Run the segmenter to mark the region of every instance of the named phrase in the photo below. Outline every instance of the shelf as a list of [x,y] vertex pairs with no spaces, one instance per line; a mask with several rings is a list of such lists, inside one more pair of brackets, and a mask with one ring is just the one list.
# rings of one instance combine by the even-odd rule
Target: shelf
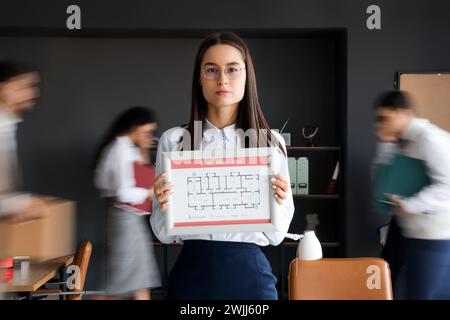
[[315,147],[297,146],[288,146],[287,149],[287,151],[340,151],[341,149],[342,148],[337,146],[331,147]]
[[156,246],[180,246],[183,244],[181,243],[173,243],[167,244],[154,240],[153,241],[153,245]]
[[[338,242],[321,242],[321,245],[324,247],[340,247],[341,244]],[[156,241],[155,240],[153,244],[156,246],[180,246],[183,244],[179,243],[163,244],[163,243]],[[298,246],[298,242],[294,241],[285,241],[281,244],[284,246]]]
[[[341,243],[337,242],[321,242],[321,245],[324,247],[339,247]],[[153,245],[154,244],[156,246],[165,246],[163,245],[170,246],[180,246],[183,244],[179,243],[164,244],[160,242],[154,241]],[[292,241],[286,241],[282,243],[282,245],[287,246],[298,246],[298,242]]]
[[331,194],[293,194],[294,199],[295,198],[306,199],[339,199],[341,195]]
[[[340,247],[341,245],[341,243],[339,242],[321,242],[322,247]],[[299,242],[293,241],[284,241],[282,244],[283,246],[294,247],[298,246]]]

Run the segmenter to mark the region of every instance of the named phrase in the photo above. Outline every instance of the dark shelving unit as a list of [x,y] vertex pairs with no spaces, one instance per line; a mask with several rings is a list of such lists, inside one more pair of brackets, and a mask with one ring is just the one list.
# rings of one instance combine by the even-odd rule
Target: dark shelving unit
[[319,199],[335,199],[339,200],[340,199],[340,195],[334,194],[319,194],[303,195],[299,195],[297,194],[292,196],[295,198],[306,199],[312,199],[310,200]]
[[[310,194],[293,194],[295,209],[294,217],[291,223],[289,233],[303,233],[305,230],[305,218],[307,213],[318,213],[321,223],[318,227],[318,237],[322,245],[324,257],[340,257],[344,256],[344,232],[343,228],[345,224],[343,215],[344,207],[342,172],[343,163],[342,150],[342,146],[323,146],[317,147],[295,146],[288,146],[287,151],[288,157],[307,157],[309,161],[309,172]],[[299,242],[285,239],[281,245],[271,250],[266,250],[266,254],[273,267],[278,266],[279,294],[280,299],[285,299],[288,295],[288,276],[289,264],[296,256],[296,250]],[[335,165],[339,160],[340,169],[337,183],[333,194],[327,194],[327,187],[334,171]],[[322,223],[326,226],[325,230],[321,230]]]

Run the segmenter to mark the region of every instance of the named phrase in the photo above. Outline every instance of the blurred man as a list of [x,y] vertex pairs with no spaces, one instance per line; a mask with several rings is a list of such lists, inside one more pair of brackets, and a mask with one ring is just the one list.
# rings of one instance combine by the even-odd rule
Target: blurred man
[[39,94],[38,85],[39,81],[39,77],[37,72],[29,67],[16,62],[8,61],[0,61],[0,218],[8,218],[11,222],[26,220],[38,216],[41,208],[41,201],[26,194],[18,192],[20,188],[20,178],[19,167],[17,161],[17,149],[16,136],[17,126],[21,119],[22,113],[27,110],[32,109]]
[[[40,200],[24,193],[19,192],[20,188],[20,177],[17,160],[17,152],[16,135],[17,125],[21,120],[20,116],[24,111],[32,108],[39,93],[37,85],[39,81],[38,74],[32,69],[19,63],[8,61],[0,61],[0,219],[2,222],[6,221],[10,223],[21,222],[40,217],[43,211],[43,205]],[[8,243],[0,243],[0,279],[5,281],[10,278],[13,265],[13,259],[5,254]],[[0,280],[0,299],[6,298],[2,292],[2,284]]]
[[[38,199],[24,193],[19,192],[20,186],[20,181],[19,166],[17,160],[17,149],[16,136],[17,126],[21,119],[21,114],[34,106],[35,100],[39,95],[38,85],[39,77],[36,71],[25,65],[11,61],[0,61],[0,220],[6,220],[11,223],[20,222],[39,217],[42,212],[42,202]],[[0,243],[0,260],[1,272],[11,268],[13,263],[12,258],[2,259],[4,247],[9,243]],[[0,283],[0,300],[1,298],[1,285]]]
[[387,91],[380,95],[375,104],[376,119],[375,130],[377,138],[382,142],[396,143],[396,149],[392,156],[388,175],[397,179],[389,182],[396,191],[379,200],[390,204],[390,211],[393,215],[385,247],[382,256],[389,262],[392,272],[393,286],[397,285],[396,281],[400,276],[405,278],[405,287],[399,290],[405,292],[405,299],[450,299],[450,135],[427,120],[416,118],[408,94],[401,91]]
[[[38,74],[32,69],[19,63],[10,61],[0,61],[0,220],[7,220],[11,223],[25,221],[40,217],[43,211],[43,206],[42,201],[25,193],[17,192],[20,188],[20,181],[19,166],[17,162],[17,147],[16,138],[17,124],[21,121],[20,116],[26,110],[30,109],[34,106],[35,100],[39,95],[39,91],[37,85],[39,81]],[[5,278],[8,274],[8,269],[12,268],[13,264],[12,258],[5,258],[3,253],[8,243],[0,243],[0,278]],[[1,291],[1,282],[0,285],[0,299],[4,298]]]

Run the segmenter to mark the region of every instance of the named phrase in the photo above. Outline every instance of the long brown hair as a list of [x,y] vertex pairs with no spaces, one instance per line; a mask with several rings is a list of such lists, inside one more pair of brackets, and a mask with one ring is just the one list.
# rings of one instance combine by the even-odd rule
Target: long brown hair
[[[212,46],[219,44],[225,44],[233,46],[241,52],[246,66],[246,73],[247,75],[245,93],[243,98],[239,106],[238,115],[236,121],[236,127],[245,131],[249,129],[255,129],[258,136],[256,140],[259,148],[260,144],[259,135],[263,131],[267,132],[267,142],[273,145],[277,145],[283,154],[287,155],[279,140],[273,135],[261,109],[258,97],[255,73],[251,56],[248,48],[245,42],[238,35],[228,32],[212,33],[203,40],[196,55],[193,73],[192,91],[191,112],[189,123],[186,125],[191,137],[191,146],[192,150],[199,148],[198,142],[202,139],[194,139],[194,121],[201,121],[204,126],[207,113],[207,103],[204,97],[200,83],[200,70],[203,57],[206,51]],[[248,147],[247,142],[244,147]]]

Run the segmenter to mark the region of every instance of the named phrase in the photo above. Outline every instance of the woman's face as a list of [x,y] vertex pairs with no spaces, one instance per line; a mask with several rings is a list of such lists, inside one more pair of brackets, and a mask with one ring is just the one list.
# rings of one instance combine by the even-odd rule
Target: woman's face
[[221,108],[234,107],[238,106],[243,97],[245,92],[246,78],[245,62],[241,53],[238,49],[230,45],[224,44],[220,44],[209,47],[203,56],[201,67],[200,83],[202,87],[203,95],[208,104],[208,108]]
[[154,132],[155,132],[157,128],[157,124],[155,123],[150,123],[148,124],[147,124],[135,127],[130,133],[129,136],[134,143],[140,148],[144,149],[148,149],[153,146]]

